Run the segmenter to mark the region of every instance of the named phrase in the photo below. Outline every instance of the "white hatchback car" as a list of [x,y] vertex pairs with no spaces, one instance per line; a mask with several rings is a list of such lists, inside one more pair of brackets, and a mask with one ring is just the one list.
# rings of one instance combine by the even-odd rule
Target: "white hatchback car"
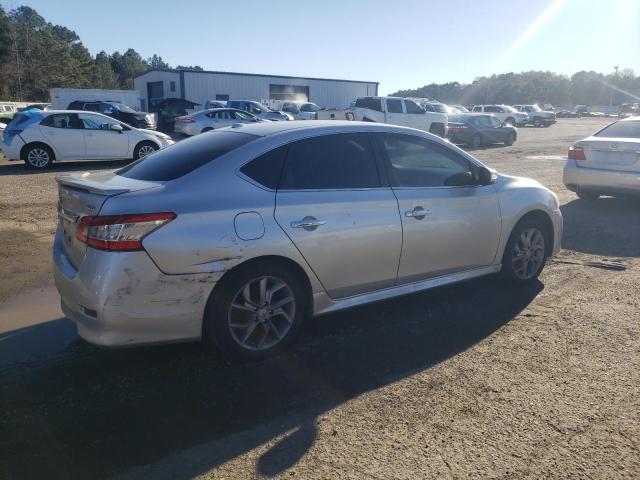
[[5,128],[0,148],[7,160],[23,160],[28,167],[38,169],[50,167],[54,161],[59,162],[85,160],[101,160],[138,159],[175,143],[168,135],[150,130],[138,129],[107,116],[98,113],[81,111],[48,111],[30,110],[17,115],[11,123]]
[[568,189],[574,191],[581,198],[593,200],[602,195],[619,195],[640,194],[640,117],[630,117],[611,124],[592,135],[575,143],[568,151],[568,158],[564,168],[563,182]]

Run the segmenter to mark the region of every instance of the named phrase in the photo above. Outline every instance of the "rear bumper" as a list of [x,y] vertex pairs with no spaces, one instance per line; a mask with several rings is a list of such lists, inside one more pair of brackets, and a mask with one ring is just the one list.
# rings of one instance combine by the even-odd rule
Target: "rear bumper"
[[202,320],[206,303],[217,278],[213,278],[208,274],[184,275],[164,275],[144,251],[130,252],[109,252],[88,248],[84,259],[77,270],[69,262],[64,252],[60,230],[55,236],[53,252],[55,284],[60,294],[63,312],[75,323],[80,336],[91,343],[103,346],[121,346],[172,342],[199,339],[202,332]]
[[567,160],[563,173],[563,183],[569,190],[574,191],[580,190],[593,191],[602,194],[627,194],[640,195],[640,172],[628,172],[600,169],[587,168],[577,166],[575,160]]
[[201,128],[194,123],[183,124],[185,123],[176,122],[174,125],[174,132],[179,133],[190,136],[196,135],[196,134],[200,133],[199,128]]
[[20,160],[20,152],[25,143],[19,136],[16,136],[11,139],[10,145],[6,145],[4,142],[0,141],[0,150],[3,156],[8,160],[12,161],[16,160]]

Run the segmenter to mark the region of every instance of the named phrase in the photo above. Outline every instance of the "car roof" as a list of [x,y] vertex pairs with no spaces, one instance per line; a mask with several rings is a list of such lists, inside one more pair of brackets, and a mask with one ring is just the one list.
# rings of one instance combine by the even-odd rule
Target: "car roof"
[[425,133],[423,131],[401,126],[369,122],[330,120],[293,120],[289,121],[274,121],[246,124],[239,124],[230,128],[238,129],[239,132],[250,134],[263,137],[284,132],[296,130],[304,130],[309,132],[318,131],[330,133],[330,132],[361,131],[385,131],[392,132],[405,131],[408,133]]
[[619,121],[623,122],[627,122],[632,121],[630,122],[636,121],[640,121],[640,116],[630,116],[632,117],[627,117],[623,119],[619,120]]

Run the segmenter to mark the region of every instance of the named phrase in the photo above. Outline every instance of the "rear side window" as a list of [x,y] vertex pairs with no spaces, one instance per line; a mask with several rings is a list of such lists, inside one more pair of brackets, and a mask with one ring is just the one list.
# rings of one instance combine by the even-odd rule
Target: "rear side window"
[[597,137],[640,138],[640,121],[622,121],[611,124],[594,135]]
[[356,108],[364,108],[371,109],[377,111],[382,112],[381,98],[365,97],[361,97],[356,100],[355,105]]
[[287,146],[282,146],[268,152],[256,158],[243,166],[240,170],[243,174],[258,183],[270,189],[277,189],[286,155]]
[[223,155],[259,137],[238,132],[218,132],[214,131],[204,135],[199,135],[190,139],[184,140],[170,147],[156,152],[133,163],[117,171],[118,175],[139,180],[158,181],[168,181],[176,179],[197,169]]
[[388,113],[403,113],[402,105],[402,101],[399,99],[387,99],[386,101]]
[[285,190],[374,188],[380,186],[380,182],[368,135],[364,134],[338,134],[317,137],[303,140],[290,144],[280,187]]

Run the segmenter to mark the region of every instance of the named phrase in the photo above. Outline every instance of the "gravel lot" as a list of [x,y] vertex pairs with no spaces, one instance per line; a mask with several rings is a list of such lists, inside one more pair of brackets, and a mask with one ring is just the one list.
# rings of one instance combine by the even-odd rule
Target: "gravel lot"
[[[50,172],[33,174],[19,165],[0,160],[0,267],[0,313],[13,312],[0,328],[0,478],[228,478],[361,478],[365,479],[468,478],[640,478],[640,201],[604,198],[592,203],[581,201],[561,185],[562,158],[570,144],[609,123],[611,119],[566,119],[547,129],[521,128],[517,144],[476,150],[477,157],[503,173],[534,177],[559,194],[565,221],[562,254],[548,264],[538,283],[524,290],[509,290],[490,277],[409,296],[309,321],[296,347],[286,354],[255,364],[234,364],[196,344],[111,351],[100,350],[79,340],[68,320],[57,317],[50,270],[50,247],[56,219],[56,172],[92,168],[115,168],[115,163],[65,165]],[[25,314],[27,305],[44,297],[40,314]]]

